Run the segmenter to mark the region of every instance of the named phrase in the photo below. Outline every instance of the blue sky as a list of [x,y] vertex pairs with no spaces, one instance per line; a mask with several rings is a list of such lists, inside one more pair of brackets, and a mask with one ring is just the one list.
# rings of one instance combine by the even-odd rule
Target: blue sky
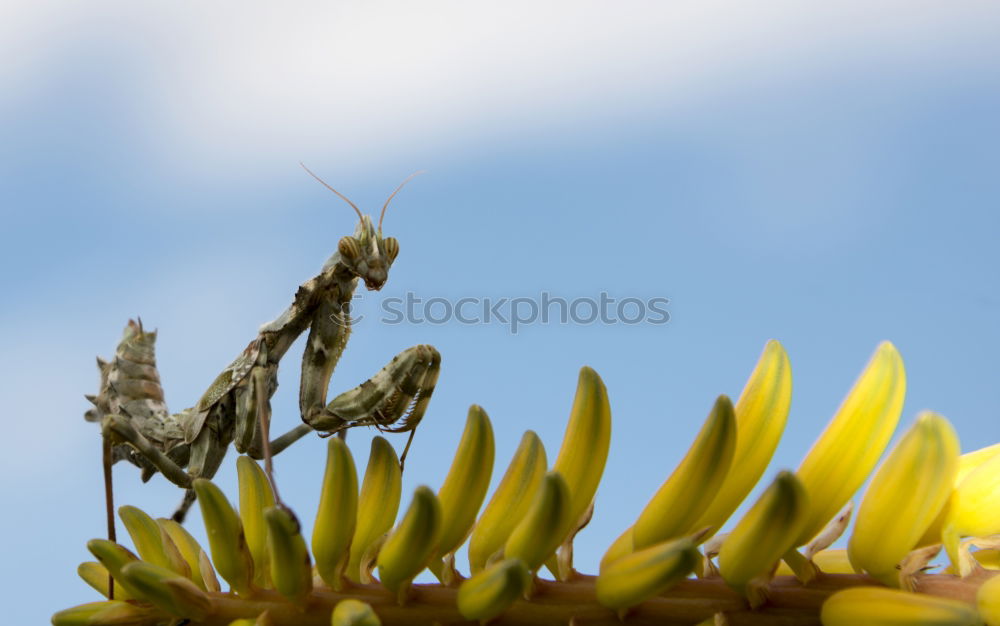
[[[188,407],[262,324],[280,312],[354,225],[353,212],[297,168],[300,160],[371,212],[410,171],[427,169],[392,202],[384,229],[400,240],[401,253],[381,297],[533,297],[544,291],[564,297],[670,298],[667,325],[532,325],[514,335],[503,325],[378,324],[378,299],[367,295],[359,309],[371,315],[358,325],[331,384],[331,394],[354,387],[406,346],[431,342],[443,355],[442,377],[407,464],[403,506],[418,483],[440,487],[471,402],[485,406],[496,428],[498,481],[524,429],[536,430],[555,457],[581,365],[594,366],[608,385],[614,416],[612,447],[593,522],[576,543],[580,569],[593,572],[603,550],[632,520],[682,456],[718,393],[737,396],[767,338],[781,339],[793,363],[795,394],[785,437],[766,476],[797,465],[880,340],[893,340],[905,359],[909,381],[903,426],[928,407],[951,419],[966,451],[1000,441],[999,354],[1000,106],[1000,8],[989,2],[844,2],[819,8],[791,2],[634,3],[626,13],[609,3],[504,4],[305,3],[294,9],[184,3],[152,6],[106,0],[83,8],[55,3],[9,3],[0,10],[0,200],[6,244],[0,249],[6,447],[1,457],[11,567],[6,582],[18,623],[41,623],[54,610],[95,598],[75,574],[89,538],[103,535],[99,435],[81,416],[97,383],[94,355],[109,356],[129,316],[159,329],[159,364],[171,409]],[[308,524],[318,496],[325,443],[310,436],[276,460],[283,493]],[[167,516],[181,493],[160,477],[143,486],[132,467],[117,466],[117,501]],[[276,430],[296,425],[297,347],[287,357],[275,403]],[[360,466],[366,459],[370,433],[357,431],[348,438]],[[218,477],[235,496],[234,453]]]

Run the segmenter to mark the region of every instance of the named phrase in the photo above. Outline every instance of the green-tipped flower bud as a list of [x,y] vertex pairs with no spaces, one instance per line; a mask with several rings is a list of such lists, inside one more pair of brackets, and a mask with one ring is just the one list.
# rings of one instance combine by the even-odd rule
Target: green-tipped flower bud
[[392,526],[399,508],[401,493],[401,475],[398,458],[393,448],[384,438],[376,436],[372,441],[368,464],[362,484],[358,506],[357,521],[350,549],[350,558],[346,573],[349,578],[357,582],[370,583],[370,572],[374,562],[374,552],[386,533]]
[[389,590],[399,595],[401,600],[410,582],[426,565],[437,542],[437,538],[441,525],[441,509],[434,492],[424,485],[416,489],[410,506],[399,525],[391,533],[380,550],[377,561],[380,582]]
[[206,479],[196,479],[193,485],[199,504],[207,534],[213,562],[218,572],[231,586],[236,593],[242,596],[252,593],[253,563],[239,517],[220,489]]
[[973,606],[959,600],[878,587],[855,587],[835,593],[824,602],[821,611],[821,621],[824,626],[955,626],[980,626],[982,622]]
[[378,616],[370,605],[364,602],[354,599],[346,599],[339,602],[334,609],[331,618],[331,626],[381,626],[381,621]]
[[588,367],[583,367],[580,372],[577,390],[560,451],[552,469],[560,473],[566,481],[570,490],[571,502],[569,518],[573,524],[581,518],[591,504],[604,469],[610,444],[611,426],[611,412],[606,389],[603,382],[595,371]]
[[311,544],[318,572],[324,581],[338,591],[342,585],[342,576],[349,557],[350,544],[355,532],[358,504],[358,482],[354,460],[345,442],[338,437],[329,439],[326,465],[319,505],[314,525]]
[[197,620],[203,619],[211,610],[211,602],[208,596],[188,579],[166,568],[149,563],[138,561],[124,565],[121,573],[124,581],[139,593],[138,598],[149,602],[161,609],[175,616]]
[[599,565],[599,571],[602,572],[612,563],[634,551],[633,540],[634,527],[629,527],[612,543],[606,551]]
[[633,549],[638,550],[672,539],[690,534],[697,529],[693,526],[712,502],[728,473],[737,441],[737,428],[732,404],[728,397],[723,395],[718,398],[691,448],[671,475],[663,484],[637,519],[633,531]]
[[118,511],[119,516],[130,536],[138,554],[142,560],[171,570],[186,577],[191,577],[191,569],[174,543],[153,518],[138,508],[131,506],[121,506]]
[[87,544],[87,548],[111,574],[115,581],[116,597],[120,586],[124,588],[129,597],[136,597],[136,592],[122,579],[121,570],[126,564],[140,560],[137,556],[125,548],[111,541],[100,539],[92,539]]
[[562,531],[566,527],[570,512],[570,496],[568,487],[561,475],[556,472],[549,472],[545,477],[530,509],[508,538],[504,550],[504,557],[521,559],[533,573],[548,559],[553,555],[563,539]]
[[491,479],[494,457],[494,437],[490,421],[485,411],[476,404],[469,409],[465,428],[450,469],[438,494],[442,515],[442,526],[435,555],[446,555],[456,550],[467,537],[486,494]]
[[254,566],[254,583],[263,588],[270,587],[270,578],[269,555],[267,547],[267,529],[263,511],[276,505],[273,492],[265,473],[254,460],[246,456],[240,456],[237,460],[237,471],[239,483],[239,513],[243,529]]
[[84,604],[55,613],[52,617],[52,626],[94,626],[103,625],[126,626],[143,626],[163,619],[163,615],[157,608],[140,606],[118,600]]
[[158,518],[156,522],[173,543],[190,569],[192,581],[201,589],[207,591],[218,591],[217,585],[213,588],[206,584],[206,579],[214,580],[215,576],[210,563],[206,566],[208,571],[204,571],[203,565],[200,559],[200,555],[203,551],[202,547],[180,524],[173,520],[162,518]]
[[524,562],[516,558],[511,558],[495,563],[461,583],[457,597],[458,610],[466,619],[484,622],[500,615],[524,593],[531,583],[531,576]]
[[765,600],[762,594],[763,586],[768,582],[770,573],[782,555],[792,547],[806,519],[807,499],[804,489],[794,474],[786,471],[780,473],[774,481],[738,523],[722,544],[718,557],[720,574],[729,586],[747,595],[752,606],[757,606]]
[[605,568],[598,577],[595,589],[598,601],[603,605],[616,611],[620,611],[641,603],[661,593],[686,578],[694,569],[701,557],[695,545],[689,538],[660,543],[640,550],[616,560]]
[[265,511],[264,515],[268,530],[267,539],[272,581],[277,591],[294,602],[301,603],[312,590],[312,568],[309,553],[301,533],[298,521],[287,511],[273,506]]
[[695,529],[710,527],[713,534],[718,531],[751,491],[767,467],[782,436],[791,404],[792,384],[791,367],[786,353],[779,341],[769,339],[734,408],[737,432],[736,446],[731,465],[735,470],[728,473],[708,508],[691,527]]
[[545,451],[540,439],[533,431],[526,431],[507,470],[471,534],[468,550],[471,571],[474,575],[486,566],[490,558],[503,548],[510,534],[527,512],[534,501],[535,495],[546,471],[547,463]]
[[[77,572],[81,579],[104,596],[106,599],[109,595],[109,573],[106,567],[99,562],[90,561],[79,564]],[[116,586],[115,591],[115,600],[126,600],[131,598],[127,591],[120,586]]]

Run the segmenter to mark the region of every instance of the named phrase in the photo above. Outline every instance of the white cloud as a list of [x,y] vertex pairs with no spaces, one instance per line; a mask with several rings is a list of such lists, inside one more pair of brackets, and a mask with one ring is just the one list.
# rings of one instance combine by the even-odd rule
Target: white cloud
[[122,65],[101,70],[123,75],[121,97],[131,115],[140,110],[145,130],[156,135],[155,145],[173,145],[174,165],[195,173],[207,163],[238,162],[243,168],[304,158],[348,169],[379,160],[507,135],[514,124],[520,133],[620,116],[680,101],[709,87],[713,90],[861,58],[932,62],[984,34],[1000,14],[995,4],[984,2],[935,3],[898,0],[880,3],[722,2],[561,2],[537,3],[400,2],[206,3],[135,3],[107,0],[89,3],[5,3],[0,16],[0,78],[5,88],[35,86],[54,65],[70,63],[88,49],[111,50],[106,59]]

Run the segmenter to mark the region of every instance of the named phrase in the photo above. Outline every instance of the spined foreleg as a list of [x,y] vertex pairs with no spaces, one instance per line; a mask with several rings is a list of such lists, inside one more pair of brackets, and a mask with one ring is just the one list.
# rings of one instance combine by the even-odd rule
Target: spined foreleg
[[357,387],[339,395],[321,410],[312,411],[305,420],[312,428],[331,434],[354,426],[369,425],[388,432],[411,432],[410,437],[401,456],[401,464],[404,460],[415,429],[424,415],[434,389],[440,368],[440,354],[432,345],[418,345],[405,350],[395,357],[374,376]]

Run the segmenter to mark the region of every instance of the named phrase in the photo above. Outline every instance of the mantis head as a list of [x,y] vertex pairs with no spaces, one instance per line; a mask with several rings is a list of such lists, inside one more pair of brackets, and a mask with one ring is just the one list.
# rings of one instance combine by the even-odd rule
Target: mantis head
[[387,279],[389,268],[400,251],[398,241],[392,237],[383,237],[380,230],[374,229],[370,216],[362,215],[353,235],[340,238],[338,245],[342,263],[356,276],[362,279],[369,290],[380,290]]
[[399,243],[394,237],[382,237],[382,223],[387,208],[391,200],[410,179],[423,172],[416,172],[405,179],[388,198],[383,206],[377,228],[373,224],[371,216],[362,214],[358,207],[345,196],[326,183],[304,165],[300,163],[305,170],[322,184],[349,204],[355,211],[360,219],[353,235],[342,237],[337,245],[341,263],[357,277],[363,280],[368,290],[380,290],[386,281],[389,269],[399,252]]

